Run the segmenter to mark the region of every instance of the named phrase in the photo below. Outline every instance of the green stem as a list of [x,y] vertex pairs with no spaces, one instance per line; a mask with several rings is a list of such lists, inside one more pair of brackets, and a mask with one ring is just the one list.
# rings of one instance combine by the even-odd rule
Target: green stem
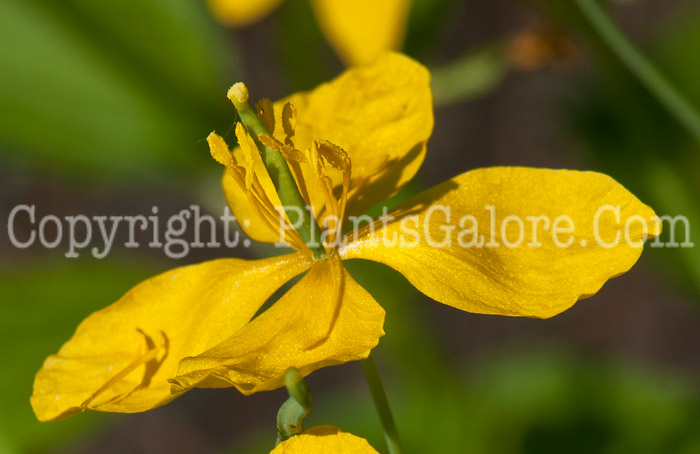
[[363,369],[375,407],[376,407],[385,436],[388,447],[389,454],[401,454],[402,451],[396,427],[383,384],[375,363],[371,354],[367,358],[361,361]]
[[272,135],[248,104],[248,90],[244,83],[237,83],[229,91],[228,97],[233,103],[240,117],[241,121],[254,141],[260,153],[264,164],[290,221],[305,242],[314,253],[314,257],[319,260],[326,258],[326,252],[321,241],[321,231],[300,192],[288,165],[281,152],[262,144],[259,139],[260,135]]
[[574,0],[591,25],[624,64],[676,118],[700,142],[700,117],[693,106],[674,88],[640,51],[636,49],[610,18],[594,0]]

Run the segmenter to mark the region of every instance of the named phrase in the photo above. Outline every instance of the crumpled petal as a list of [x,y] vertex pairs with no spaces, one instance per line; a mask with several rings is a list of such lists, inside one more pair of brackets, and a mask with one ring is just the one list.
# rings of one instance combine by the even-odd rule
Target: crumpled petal
[[[370,65],[348,69],[337,78],[309,92],[295,94],[274,104],[278,124],[282,123],[281,113],[285,104],[290,102],[297,110],[294,144],[300,151],[311,148],[313,141],[328,141],[346,151],[353,166],[346,215],[358,215],[393,195],[415,175],[423,161],[427,142],[433,130],[433,111],[429,72],[424,66],[408,57],[397,53],[387,53]],[[319,211],[323,197],[317,194],[310,194],[312,205]],[[284,143],[284,131],[279,126],[275,132],[276,138]],[[334,182],[337,188],[342,183],[339,179]]]
[[282,0],[208,0],[209,5],[217,19],[228,25],[236,27],[242,27],[251,24],[265,16],[278,6]]
[[336,256],[326,260],[315,262],[309,272],[270,308],[223,342],[203,353],[181,361],[177,377],[171,380],[175,394],[192,387],[224,387],[233,385],[246,395],[283,386],[284,372],[291,367],[297,368],[304,376],[319,368],[365,358],[376,345],[383,334],[384,311],[366,290],[354,281]]
[[323,425],[325,426],[315,426],[281,443],[272,450],[269,454],[378,454],[378,452],[364,439],[342,431],[336,427]]
[[314,7],[321,28],[329,42],[348,65],[358,65],[370,63],[384,52],[391,50],[398,50],[403,42],[410,6],[410,0],[351,0],[315,0],[311,2]]
[[[397,218],[386,226],[376,225],[374,235],[368,229],[358,234],[360,238],[339,252],[343,258],[362,258],[384,263],[399,271],[418,289],[435,300],[466,311],[478,313],[547,318],[564,311],[580,299],[596,293],[605,281],[629,270],[641,254],[643,235],[657,236],[662,228],[653,211],[609,176],[593,172],[505,167],[482,169],[468,172],[432,188],[409,200],[391,215]],[[575,233],[561,233],[568,225],[566,221],[559,221],[557,239],[560,246],[564,246],[572,236],[571,247],[557,247],[552,230],[557,217],[569,216],[575,228]],[[596,212],[607,205],[620,207],[619,223],[614,213],[604,210],[599,218],[598,241],[595,235],[594,224]],[[505,219],[512,214],[523,221],[525,234],[520,247],[507,247],[518,243],[520,229],[515,221]],[[545,216],[550,220],[549,229],[542,220],[537,223],[537,237],[533,240],[533,223],[527,216]],[[499,247],[491,247],[491,226],[489,205],[495,211],[494,238]],[[634,246],[625,241],[624,224],[636,215],[641,218],[631,221],[630,238]],[[455,225],[449,245],[440,244],[446,239],[445,225]],[[392,246],[384,243],[384,239],[400,239],[403,230],[405,243]],[[446,214],[435,207],[449,208],[451,218],[447,221]],[[621,232],[620,243],[613,244],[618,228]],[[475,221],[478,226],[478,237],[472,231]],[[645,220],[648,226],[644,229],[638,219]],[[485,246],[477,247],[481,238]],[[410,220],[406,216],[411,214],[417,217]],[[505,237],[500,228],[505,224]]]
[[247,324],[261,306],[278,288],[310,266],[310,259],[299,253],[261,260],[222,259],[174,269],[140,283],[115,303],[91,315],[80,324],[72,338],[56,354],[49,357],[36,375],[31,403],[39,420],[45,421],[64,418],[88,409],[129,413],[143,411],[162,405],[176,398],[180,393],[172,394],[168,380],[175,376],[179,361],[184,357],[199,354],[222,341]]

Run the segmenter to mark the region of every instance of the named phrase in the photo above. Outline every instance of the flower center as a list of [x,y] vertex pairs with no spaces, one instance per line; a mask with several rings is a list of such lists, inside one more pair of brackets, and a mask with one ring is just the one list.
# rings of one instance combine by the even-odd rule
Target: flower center
[[[258,137],[265,146],[279,151],[287,162],[307,207],[313,211],[313,215],[323,231],[322,235],[324,246],[331,250],[341,232],[342,223],[344,218],[351,175],[351,162],[347,153],[339,147],[325,140],[313,141],[310,147],[300,151],[295,145],[294,137],[296,121],[296,109],[288,102],[283,108],[282,119],[284,143],[271,135],[262,135]],[[273,114],[266,115],[266,109],[272,109],[271,104],[261,102],[261,118],[273,118],[270,130],[274,131],[274,118]]]
[[[316,258],[321,259],[334,252],[341,234],[342,223],[344,219],[351,174],[351,163],[347,153],[339,147],[325,140],[313,140],[307,148],[299,149],[294,141],[297,122],[296,109],[289,103],[284,105],[278,122],[271,102],[267,99],[261,100],[256,106],[256,111],[252,112],[247,103],[248,93],[243,84],[237,84],[229,91],[229,97],[240,114],[242,123],[237,124],[236,132],[243,155],[243,166],[239,166],[234,155],[230,155],[234,179],[245,191],[250,201],[262,219],[272,228],[283,235],[285,241],[297,250],[312,249]],[[276,203],[276,197],[264,188],[268,175],[271,180],[282,205]],[[255,165],[255,154],[261,155],[264,166]]]

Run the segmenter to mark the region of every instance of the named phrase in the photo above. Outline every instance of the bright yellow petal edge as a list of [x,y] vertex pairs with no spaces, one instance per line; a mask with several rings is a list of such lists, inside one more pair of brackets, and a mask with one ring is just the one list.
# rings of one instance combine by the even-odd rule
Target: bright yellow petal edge
[[[473,170],[451,179],[412,198],[391,214],[397,219],[385,226],[375,222],[373,234],[368,228],[340,252],[343,259],[361,258],[384,263],[399,271],[418,289],[435,300],[469,312],[502,315],[547,318],[566,310],[578,300],[595,294],[607,280],[628,271],[640,257],[644,238],[660,235],[661,225],[653,210],[608,176],[594,172],[506,167]],[[510,247],[518,242],[520,229],[514,219],[504,222],[511,215],[524,221],[525,238],[519,247]],[[626,223],[630,220],[629,243],[622,235]],[[448,238],[445,229],[454,228],[450,244],[441,244]],[[557,237],[553,236],[554,223],[561,215]],[[570,219],[576,231],[569,232],[569,223],[563,216]],[[404,241],[391,246],[391,240],[403,237]],[[550,228],[546,229],[544,220],[538,216],[550,219]],[[419,230],[418,238],[405,229]],[[599,223],[595,223],[596,215],[602,208]],[[435,207],[445,207],[444,212]]]
[[57,353],[47,358],[35,379],[31,403],[37,417],[41,421],[61,419],[86,410],[126,412],[140,412],[160,406],[172,400],[186,390],[173,394],[168,380],[175,377],[180,360],[206,351],[246,326],[266,300],[285,283],[310,267],[312,261],[301,253],[261,260],[222,259],[174,269],[149,279],[136,286],[115,303],[89,316],[80,324],[72,338]]
[[330,426],[315,426],[281,443],[270,452],[270,454],[378,454],[378,452],[364,439],[342,431],[336,427]]

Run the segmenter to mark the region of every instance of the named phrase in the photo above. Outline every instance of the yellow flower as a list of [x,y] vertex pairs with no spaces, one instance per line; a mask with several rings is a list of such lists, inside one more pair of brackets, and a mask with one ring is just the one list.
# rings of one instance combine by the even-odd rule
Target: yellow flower
[[342,431],[334,426],[315,426],[281,443],[272,450],[270,454],[378,454],[378,452],[364,439]]
[[[369,63],[387,50],[396,50],[402,44],[410,6],[410,0],[384,0],[380,1],[366,0],[312,0],[311,3],[318,18],[321,29],[331,44],[348,65],[357,65]],[[212,9],[217,17],[223,22],[233,26],[245,26],[261,18],[277,6],[282,0],[209,0]]]
[[[643,237],[660,233],[654,213],[610,177],[592,172],[504,167],[469,171],[409,199],[392,213],[345,236],[331,230],[326,237],[327,259],[317,260],[286,217],[280,227],[277,211],[281,204],[254,142],[240,123],[235,130],[240,145],[231,153],[222,138],[212,132],[208,139],[212,156],[227,167],[222,181],[229,204],[249,236],[262,242],[279,242],[280,236],[298,252],[260,260],[223,259],[175,269],[138,284],[116,303],[89,316],[57,354],[48,358],[36,377],[32,405],[40,420],[58,419],[86,410],[140,412],[162,405],[194,387],[235,387],[245,394],[281,387],[285,370],[295,366],[304,376],[321,367],[365,358],[383,334],[384,309],[346,272],[342,259],[374,259],[398,270],[429,298],[469,312],[549,318],[598,291],[605,281],[628,270],[640,256]],[[283,153],[307,202],[313,207],[320,225],[325,216],[335,215],[351,226],[355,216],[391,196],[415,175],[424,157],[433,122],[429,75],[423,66],[399,54],[388,54],[370,66],[355,68],[308,93],[297,94],[276,104],[261,102],[261,118],[275,137],[259,136],[259,140]],[[255,316],[263,304],[290,279],[305,272],[303,278],[261,315]],[[538,221],[521,246],[514,246],[517,218]],[[483,246],[466,244],[476,233],[488,240]],[[446,233],[456,227],[451,243],[446,243]]]

